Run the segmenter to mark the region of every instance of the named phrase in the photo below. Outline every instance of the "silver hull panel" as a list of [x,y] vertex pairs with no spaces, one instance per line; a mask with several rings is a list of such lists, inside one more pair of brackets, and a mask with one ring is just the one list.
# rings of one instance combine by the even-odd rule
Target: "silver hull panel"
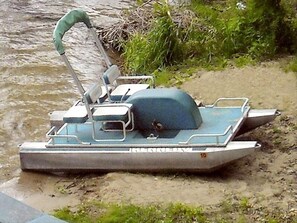
[[237,142],[231,142],[225,147],[193,148],[144,148],[127,148],[127,151],[104,151],[93,148],[46,148],[44,143],[29,143],[21,145],[20,152],[21,166],[22,170],[30,170],[52,172],[72,172],[97,171],[104,172],[121,171],[142,172],[179,171],[202,172],[207,172],[212,171],[240,158],[247,156],[261,146],[254,141],[243,142],[239,141]]
[[266,124],[272,121],[278,116],[280,115],[280,112],[276,109],[251,109],[248,113],[248,115],[245,120],[243,124],[237,134],[237,136],[243,134],[252,130],[256,128]]

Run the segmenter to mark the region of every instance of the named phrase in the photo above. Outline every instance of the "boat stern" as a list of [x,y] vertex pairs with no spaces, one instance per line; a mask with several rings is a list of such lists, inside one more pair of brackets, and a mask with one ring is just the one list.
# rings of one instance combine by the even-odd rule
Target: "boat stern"
[[248,114],[243,124],[237,134],[237,136],[241,135],[254,129],[261,126],[273,121],[276,117],[281,115],[281,112],[276,109],[251,109],[248,113]]
[[[46,150],[46,142],[25,142],[19,145],[19,152],[21,168],[22,170],[26,170],[37,169],[38,171],[38,165],[42,170],[42,164],[43,160],[40,160],[38,154],[39,153],[42,151]],[[36,157],[36,159],[33,158]]]

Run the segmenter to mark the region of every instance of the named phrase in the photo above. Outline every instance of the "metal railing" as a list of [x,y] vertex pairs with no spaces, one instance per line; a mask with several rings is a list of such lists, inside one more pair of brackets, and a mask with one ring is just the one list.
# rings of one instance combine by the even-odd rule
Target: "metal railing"
[[55,143],[55,139],[60,138],[66,138],[67,140],[72,139],[76,140],[78,142],[76,143],[83,144],[89,144],[91,143],[84,142],[79,139],[76,135],[57,135],[56,128],[54,125],[46,134],[46,137],[50,138],[52,141],[53,145],[57,144]]
[[205,107],[218,107],[218,103],[222,101],[233,101],[242,100],[243,102],[244,103],[240,106],[241,108],[241,112],[244,112],[244,108],[248,105],[249,99],[247,98],[221,98],[217,99],[212,105],[208,105]]
[[233,132],[233,126],[231,125],[229,125],[226,130],[222,133],[214,134],[194,134],[189,137],[187,141],[181,142],[178,143],[183,144],[189,144],[189,142],[195,138],[203,137],[207,138],[205,137],[214,137],[216,140],[216,145],[219,145],[219,137],[226,136],[230,130],[232,134]]

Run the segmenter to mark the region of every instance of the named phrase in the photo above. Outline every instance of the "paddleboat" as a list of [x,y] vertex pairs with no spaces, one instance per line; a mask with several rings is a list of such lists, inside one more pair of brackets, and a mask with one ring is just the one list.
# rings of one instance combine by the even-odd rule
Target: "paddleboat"
[[[250,154],[262,146],[256,141],[241,141],[235,140],[238,136],[274,120],[281,113],[276,109],[251,109],[248,98],[220,98],[210,105],[203,105],[194,100],[188,93],[176,88],[155,88],[153,76],[127,76],[121,75],[119,68],[110,61],[85,11],[77,9],[69,12],[58,21],[53,34],[55,46],[65,63],[82,97],[68,110],[52,112],[50,118],[51,127],[46,134],[48,140],[44,142],[25,142],[19,145],[19,150],[21,169],[26,171],[69,172],[99,171],[104,172],[119,171],[142,172],[189,172],[203,172],[212,171]],[[107,67],[106,71],[101,75],[100,81],[96,81],[90,88],[84,89],[77,75],[68,61],[62,41],[63,36],[74,24],[82,21],[88,28],[93,36],[97,47],[105,60]],[[124,80],[125,83],[120,84],[120,80]],[[131,84],[126,82],[132,80]]]

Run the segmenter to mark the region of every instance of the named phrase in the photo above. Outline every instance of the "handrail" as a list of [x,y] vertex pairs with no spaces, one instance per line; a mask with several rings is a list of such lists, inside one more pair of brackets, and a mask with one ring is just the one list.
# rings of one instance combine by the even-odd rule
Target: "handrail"
[[47,139],[48,138],[52,135],[54,134],[55,136],[56,132],[56,130],[55,132],[56,128],[54,125],[46,134]]
[[193,138],[202,137],[215,137],[216,139],[216,143],[218,146],[219,142],[219,138],[220,136],[224,136],[231,130],[233,133],[233,126],[231,125],[229,125],[226,130],[222,133],[218,134],[195,134],[191,135],[187,141],[183,142],[178,142],[181,144],[189,144],[189,143]]
[[242,100],[244,101],[242,105],[241,106],[241,112],[243,112],[245,107],[246,107],[249,101],[249,99],[247,98],[218,98],[212,105],[208,105],[205,107],[218,107],[217,104],[221,101],[226,101],[230,100],[228,101],[235,100],[233,101],[238,100]]
[[154,89],[155,87],[155,80],[154,76],[150,75],[134,75],[132,76],[119,76],[118,79],[121,80],[141,80],[150,79],[151,83]]
[[80,144],[89,144],[91,143],[86,143],[81,141],[76,135],[56,135],[55,126],[54,126],[46,133],[46,137],[52,139],[53,145],[55,145],[55,138],[69,138],[74,139]]

